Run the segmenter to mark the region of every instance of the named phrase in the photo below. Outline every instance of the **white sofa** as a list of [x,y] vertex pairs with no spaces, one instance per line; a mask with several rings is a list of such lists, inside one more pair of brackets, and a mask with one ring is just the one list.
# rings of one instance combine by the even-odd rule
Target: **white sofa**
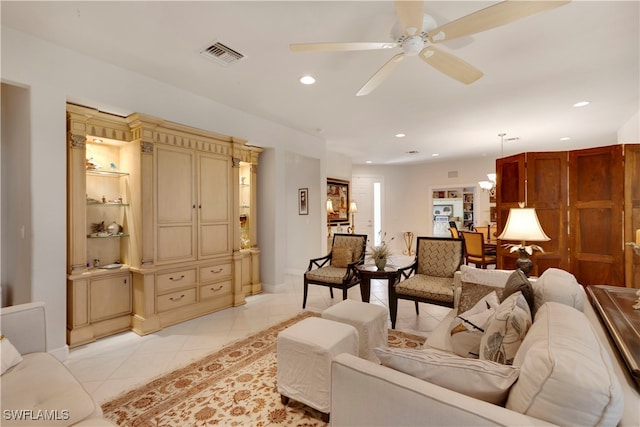
[[[640,394],[592,307],[582,287],[575,282],[573,295],[562,295],[561,275],[549,273],[544,281],[534,282],[536,312],[533,323],[516,354],[513,366],[520,371],[517,381],[507,389],[508,396],[503,406],[491,403],[440,386],[408,374],[347,354],[340,354],[332,363],[331,426],[406,426],[429,425],[439,426],[530,425],[601,425],[640,426]],[[462,278],[487,285],[503,287],[510,271],[471,269],[462,265],[461,272],[457,272],[455,284],[456,307],[443,320],[425,343],[424,349],[446,347],[446,338],[460,302]],[[457,378],[472,383],[474,377],[461,375]]]
[[45,426],[111,426],[115,425],[102,417],[102,410],[94,401],[91,396],[59,360],[46,351],[46,328],[44,303],[34,302],[0,309],[2,340],[2,356],[3,372],[0,381],[2,415],[0,425]]

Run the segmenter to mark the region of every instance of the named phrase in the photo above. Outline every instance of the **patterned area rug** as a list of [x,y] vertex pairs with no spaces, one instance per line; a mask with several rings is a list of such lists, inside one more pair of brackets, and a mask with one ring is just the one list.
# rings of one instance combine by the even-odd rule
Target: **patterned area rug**
[[[325,426],[320,413],[300,403],[290,400],[286,406],[282,404],[276,385],[277,364],[276,359],[276,339],[279,332],[302,319],[317,314],[304,312],[295,317],[232,344],[185,367],[171,372],[102,405],[104,416],[120,426],[269,426],[277,425],[298,426]],[[389,329],[389,346],[415,348],[425,342],[422,337]]]

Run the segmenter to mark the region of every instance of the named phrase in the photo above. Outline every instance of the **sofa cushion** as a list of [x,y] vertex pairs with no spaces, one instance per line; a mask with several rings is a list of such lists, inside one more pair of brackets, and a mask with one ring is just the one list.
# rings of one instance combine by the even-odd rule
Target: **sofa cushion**
[[521,368],[519,380],[511,389],[506,405],[509,409],[559,425],[603,425],[614,426],[621,419],[623,411],[623,401],[621,387],[612,368],[612,363],[606,351],[599,341],[587,317],[581,312],[564,304],[548,302],[539,309],[534,323],[523,342],[514,360],[514,365]]
[[454,297],[453,282],[453,278],[447,277],[428,276],[423,274],[415,274],[407,279],[399,282],[395,287],[396,294],[410,295],[423,298],[445,302],[452,303]]
[[517,379],[519,371],[517,367],[507,366],[484,360],[464,358],[450,353],[432,349],[420,350],[379,347],[374,349],[383,365],[448,389],[456,391],[481,400],[496,404],[503,404],[511,386]]
[[538,309],[546,302],[556,302],[568,305],[578,310],[583,311],[584,307],[584,302],[583,297],[584,291],[578,283],[574,275],[566,271],[555,268],[549,268],[543,272],[537,281],[533,282],[533,286],[535,297],[534,310],[533,315],[535,316]]
[[487,323],[500,304],[496,292],[494,291],[481,299],[474,307],[467,311],[458,315],[450,322],[449,333],[452,351],[459,356],[466,357],[478,358],[480,343]]
[[527,302],[520,291],[511,295],[501,304],[487,324],[485,331],[480,344],[480,358],[509,365],[513,363],[513,360],[532,322],[531,315]]
[[0,377],[0,384],[2,389],[1,404],[3,411],[12,410],[31,410],[34,415],[46,412],[56,415],[55,419],[45,419],[41,420],[27,419],[20,420],[3,418],[2,425],[21,425],[25,426],[44,425],[48,426],[69,425],[76,423],[93,414],[95,410],[93,399],[61,362],[49,353],[39,352],[24,355],[22,362]]
[[350,248],[346,247],[337,247],[332,249],[331,262],[331,266],[338,268],[347,268],[348,264],[353,261],[353,252]]
[[530,312],[533,313],[534,307],[534,294],[532,286],[527,277],[522,270],[516,269],[508,278],[499,301],[502,302],[509,296],[519,291],[521,292],[530,308]]
[[1,369],[1,374],[3,374],[9,369],[21,362],[23,359],[19,352],[17,350],[12,344],[9,339],[0,334],[0,341],[1,349],[0,347]]
[[324,282],[329,283],[341,284],[348,270],[345,268],[339,268],[332,266],[328,266],[317,269],[313,269],[305,273],[307,280]]

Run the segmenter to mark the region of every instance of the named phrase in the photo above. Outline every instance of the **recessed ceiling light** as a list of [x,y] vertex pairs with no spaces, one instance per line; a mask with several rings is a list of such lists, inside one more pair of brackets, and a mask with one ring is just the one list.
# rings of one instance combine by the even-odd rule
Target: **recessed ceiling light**
[[314,84],[316,82],[315,78],[309,75],[307,75],[300,78],[300,82],[303,84],[308,85]]
[[368,164],[372,164],[373,162],[370,160],[368,160],[364,163]]
[[562,141],[566,141],[572,139],[569,137],[561,137],[560,140]]
[[581,101],[574,104],[572,105],[575,107],[583,107],[588,105],[591,103],[588,101]]
[[407,135],[403,133],[399,133],[395,135],[395,137],[400,138],[402,138],[406,136]]
[[437,157],[440,155],[438,153],[434,153],[433,152],[432,157]]

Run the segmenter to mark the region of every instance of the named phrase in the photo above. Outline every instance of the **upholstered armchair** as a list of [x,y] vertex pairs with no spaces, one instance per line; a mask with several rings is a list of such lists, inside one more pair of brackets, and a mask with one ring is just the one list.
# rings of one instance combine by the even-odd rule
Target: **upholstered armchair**
[[311,284],[329,287],[331,298],[333,298],[333,288],[342,289],[343,296],[343,300],[347,298],[347,293],[348,289],[360,283],[360,279],[355,266],[364,262],[367,238],[367,235],[355,234],[334,234],[331,250],[328,255],[310,260],[307,270],[304,275],[304,283],[303,310],[306,306],[308,291],[308,286]]
[[399,280],[396,284],[389,283],[389,303],[392,328],[395,328],[398,304],[399,299],[411,300],[415,302],[416,315],[419,315],[418,302],[434,304],[454,308],[454,274],[460,267],[464,259],[464,243],[463,239],[439,237],[418,237],[415,261],[410,265],[399,270]]

